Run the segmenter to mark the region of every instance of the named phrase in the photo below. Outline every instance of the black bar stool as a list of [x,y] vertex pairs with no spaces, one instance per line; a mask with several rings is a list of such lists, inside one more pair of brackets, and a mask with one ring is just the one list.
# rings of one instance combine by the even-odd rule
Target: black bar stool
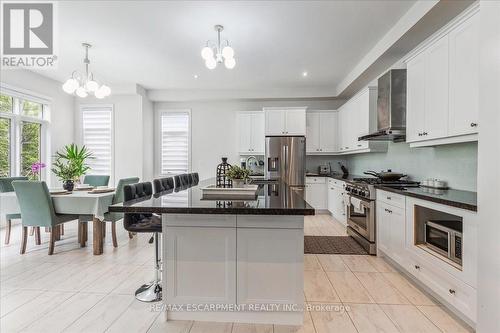
[[155,194],[158,194],[162,192],[170,191],[174,189],[174,178],[172,177],[167,178],[154,179],[153,181],[154,191]]
[[[162,227],[161,218],[153,214],[147,213],[126,213],[124,216],[124,228],[130,232],[143,233],[154,233],[155,253],[155,277],[153,281],[147,284],[142,285],[135,293],[135,297],[139,300],[145,302],[154,302],[161,301],[162,297],[161,275],[160,262],[160,254],[159,235],[162,231]],[[124,200],[127,201],[145,199],[151,198],[152,194],[152,184],[148,182],[133,184],[124,186]]]
[[197,185],[199,182],[199,175],[196,171],[195,173],[191,173],[189,174],[190,178],[191,185]]
[[182,174],[174,176],[175,184],[175,188],[184,188],[190,186],[190,178],[188,174]]

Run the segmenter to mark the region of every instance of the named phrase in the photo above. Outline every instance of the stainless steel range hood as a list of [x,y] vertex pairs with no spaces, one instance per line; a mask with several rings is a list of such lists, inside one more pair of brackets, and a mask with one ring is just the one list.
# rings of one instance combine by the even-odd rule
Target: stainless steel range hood
[[377,132],[359,137],[359,141],[383,141],[404,142],[406,139],[406,69],[395,69],[389,71],[378,79],[377,119]]

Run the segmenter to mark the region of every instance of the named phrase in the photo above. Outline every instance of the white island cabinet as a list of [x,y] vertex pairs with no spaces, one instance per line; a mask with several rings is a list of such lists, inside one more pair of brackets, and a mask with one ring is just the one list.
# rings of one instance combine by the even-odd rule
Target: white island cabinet
[[[163,214],[162,219],[163,223],[164,293],[164,301],[167,306],[167,320],[192,320],[296,325],[302,325],[303,317],[303,238],[304,216],[209,214]],[[258,307],[271,305],[274,311],[254,311]],[[182,306],[192,308],[186,311],[175,311]],[[215,311],[208,309],[204,306],[215,307]],[[238,311],[227,311],[232,307]],[[193,311],[193,305],[200,308]]]

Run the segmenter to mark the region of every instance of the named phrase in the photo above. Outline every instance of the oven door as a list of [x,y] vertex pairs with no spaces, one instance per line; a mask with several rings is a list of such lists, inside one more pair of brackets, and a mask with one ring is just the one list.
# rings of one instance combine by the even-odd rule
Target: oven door
[[[375,242],[375,201],[363,199],[349,194],[347,197],[347,222],[349,226],[369,241],[371,242]],[[361,201],[360,207],[355,207],[358,206],[354,204],[352,198],[354,198]]]

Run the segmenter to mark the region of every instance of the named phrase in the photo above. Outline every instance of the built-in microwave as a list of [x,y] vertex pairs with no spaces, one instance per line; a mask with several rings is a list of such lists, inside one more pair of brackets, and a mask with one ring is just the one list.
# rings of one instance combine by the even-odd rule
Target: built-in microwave
[[461,265],[462,263],[462,223],[459,221],[444,221],[430,220],[425,222],[425,228],[424,241],[426,246],[431,250],[436,252]]

